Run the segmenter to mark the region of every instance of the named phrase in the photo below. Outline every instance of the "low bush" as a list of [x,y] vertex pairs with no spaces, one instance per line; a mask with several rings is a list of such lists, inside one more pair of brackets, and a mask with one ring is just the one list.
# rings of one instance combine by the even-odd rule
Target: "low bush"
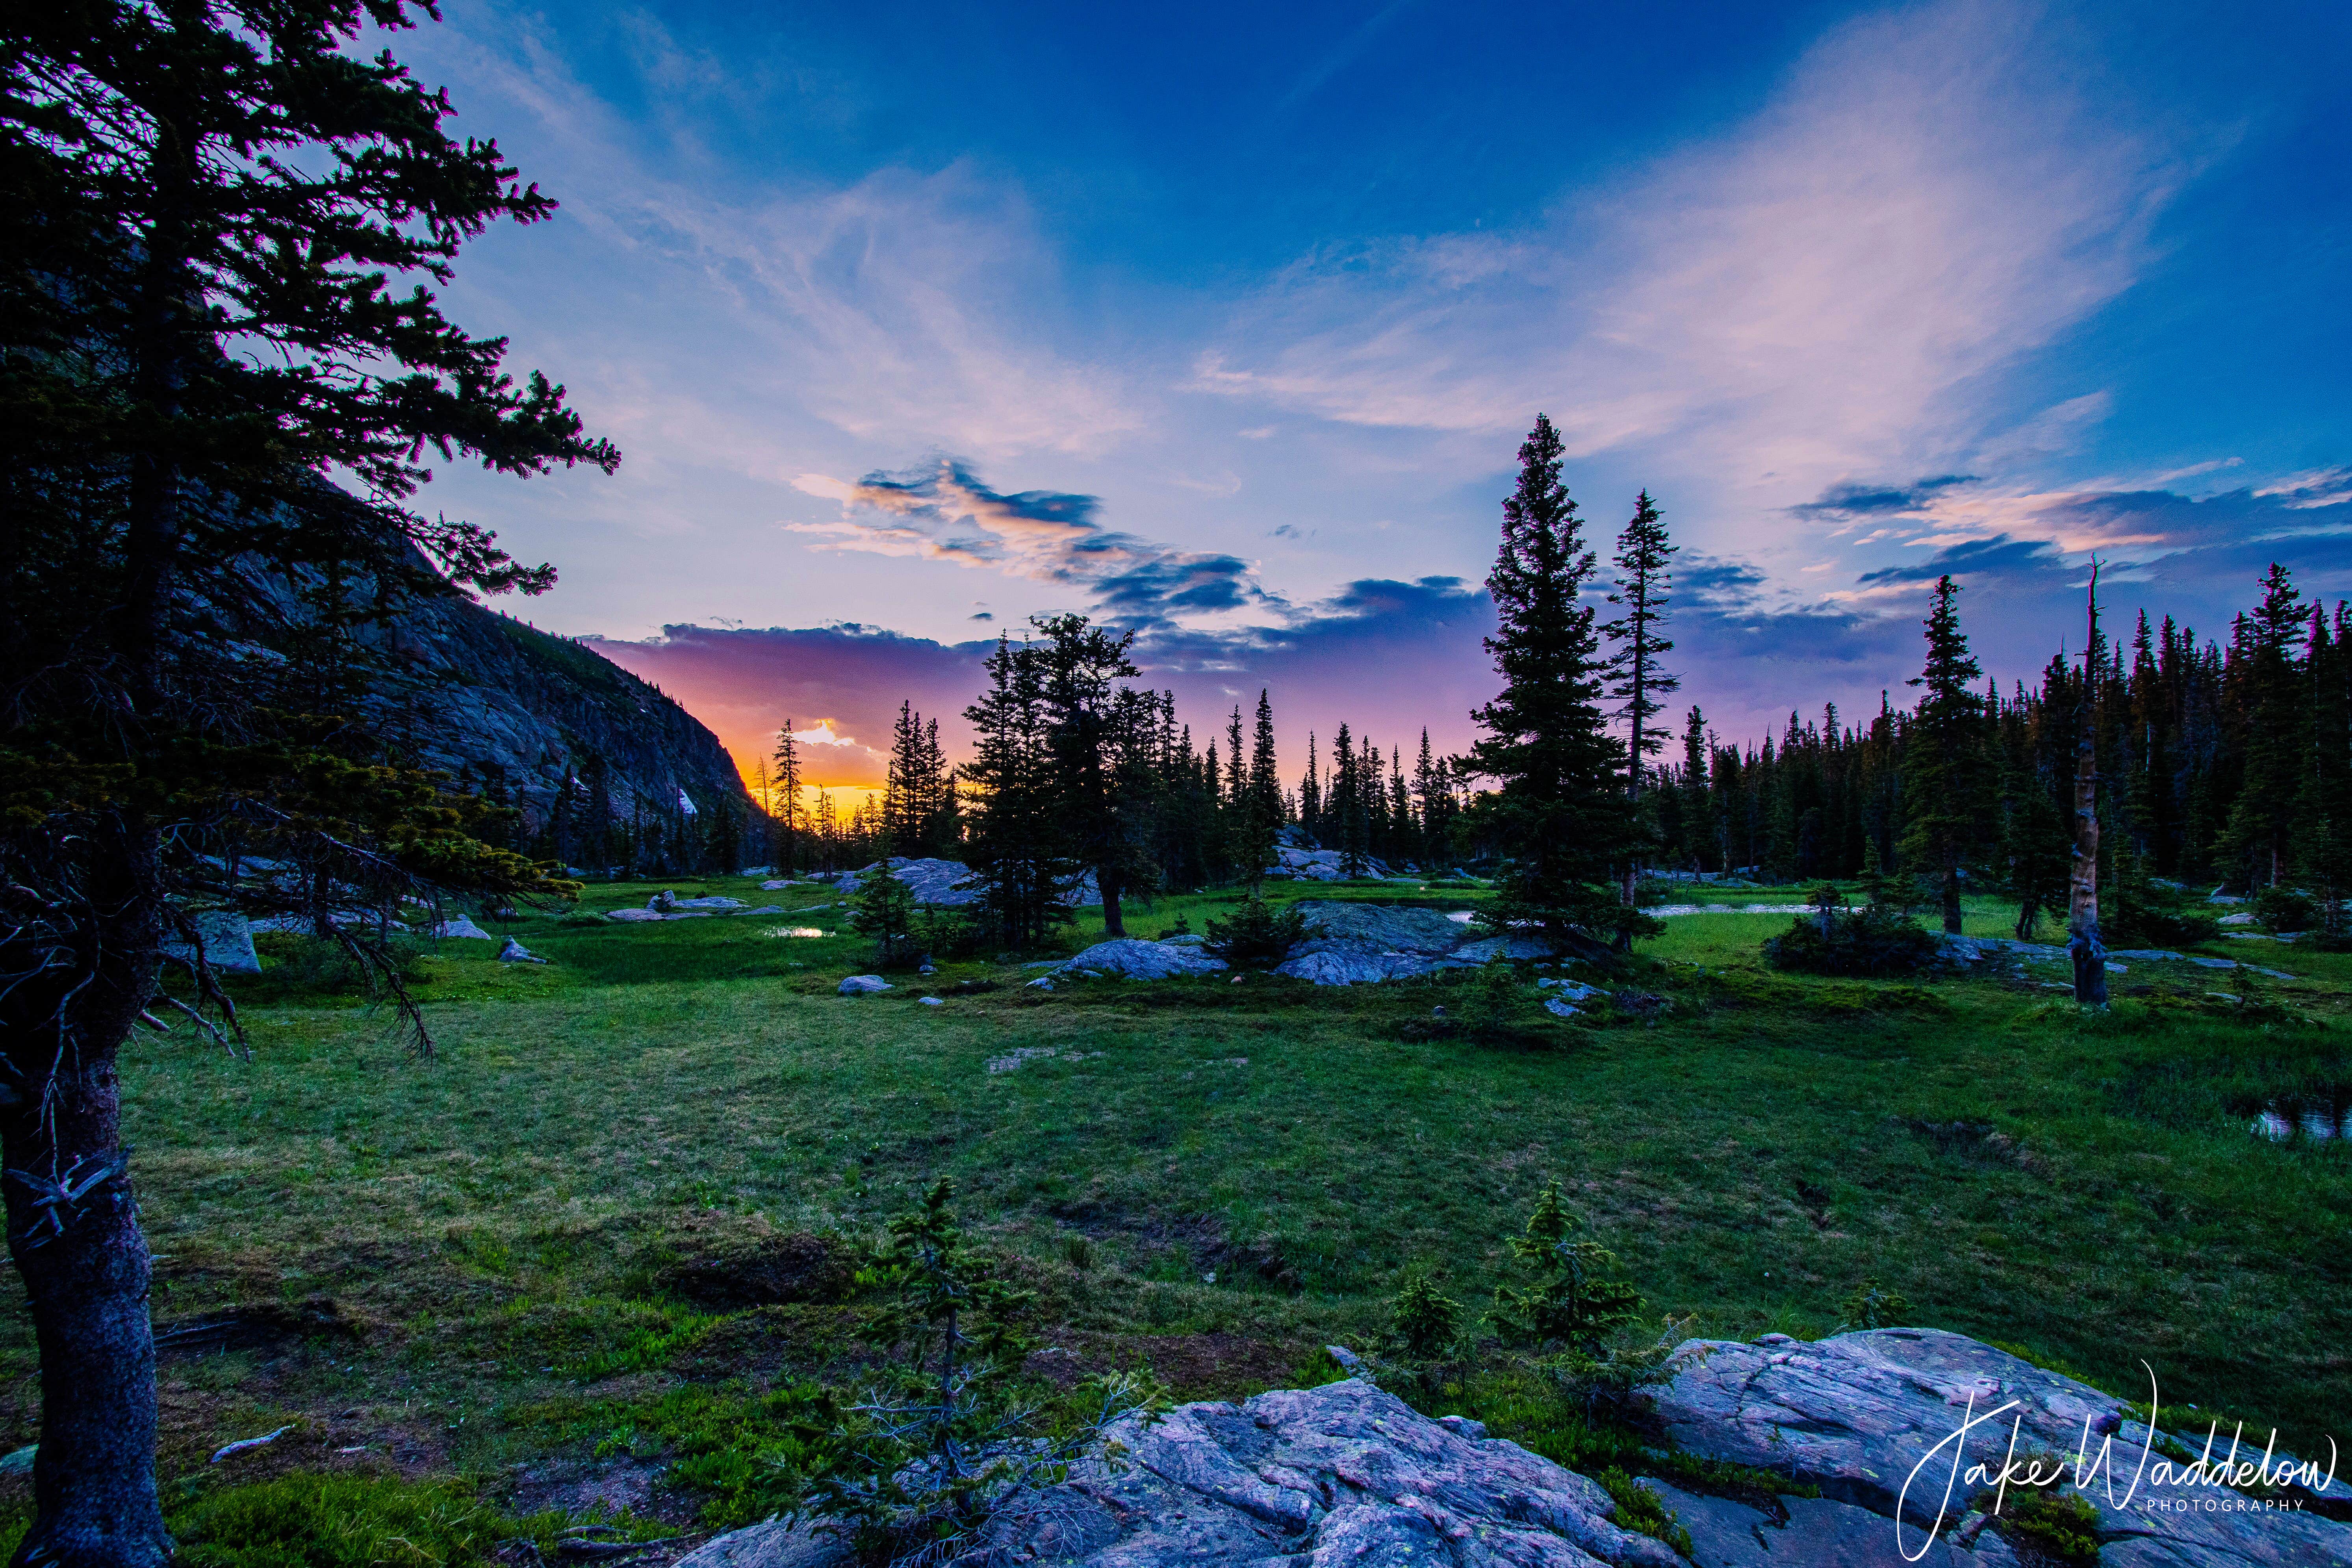
[[1291,904],[1276,908],[1260,897],[1252,896],[1242,902],[1230,921],[1209,920],[1202,944],[1207,952],[1236,968],[1272,969],[1286,960],[1293,947],[1319,931],[1319,928],[1310,928],[1304,914]]
[[1921,973],[1937,962],[1938,947],[1933,934],[1889,905],[1873,901],[1851,911],[1830,908],[1797,918],[1788,931],[1763,943],[1766,960],[1778,969],[1831,975],[1905,975]]
[[2322,923],[2317,901],[2299,889],[2273,884],[2254,896],[2248,906],[2262,929],[2274,933],[2282,931],[2303,932],[2315,931]]

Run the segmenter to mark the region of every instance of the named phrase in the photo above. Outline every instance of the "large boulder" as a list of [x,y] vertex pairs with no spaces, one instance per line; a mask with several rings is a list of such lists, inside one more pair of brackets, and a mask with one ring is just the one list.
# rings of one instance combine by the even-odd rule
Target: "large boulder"
[[[1597,1484],[1509,1442],[1486,1438],[1474,1422],[1433,1422],[1366,1381],[1352,1379],[1308,1390],[1274,1391],[1237,1405],[1207,1402],[1181,1406],[1152,1425],[1121,1422],[1108,1436],[1128,1456],[1118,1470],[1087,1465],[1012,1522],[1000,1543],[1004,1560],[1078,1564],[1092,1568],[1232,1568],[1278,1562],[1313,1568],[1354,1564],[1475,1564],[1481,1568],[1687,1568],[1662,1542],[1618,1527],[1613,1501]],[[680,1562],[677,1568],[814,1568],[839,1549],[819,1531],[771,1523],[719,1539]]]
[[[963,907],[974,903],[983,895],[967,864],[948,859],[892,857],[888,862],[897,877],[910,888],[919,905],[947,908]],[[1091,907],[1101,902],[1093,872],[1084,872],[1070,879],[1062,889],[1061,902],[1072,908]],[[838,889],[854,891],[862,879],[882,863],[877,862],[858,869],[813,877],[812,881],[830,881]]]
[[1444,969],[1476,966],[1502,951],[1514,959],[1539,959],[1556,956],[1552,944],[1538,935],[1513,935],[1507,940],[1487,936],[1463,918],[1466,912],[1334,900],[1301,900],[1295,906],[1319,934],[1295,946],[1275,973],[1322,984],[1346,984],[1406,978]]
[[1104,975],[1150,981],[1222,971],[1229,967],[1224,961],[1211,957],[1192,945],[1130,939],[1123,939],[1097,943],[1056,966],[1055,973]]
[[1312,938],[1297,945],[1273,973],[1322,985],[1341,985],[1385,981],[1427,973],[1443,967],[1458,967],[1456,961],[1412,952],[1385,951],[1365,942]]
[[1382,952],[1422,953],[1433,956],[1450,953],[1476,933],[1467,923],[1454,919],[1447,911],[1425,908],[1392,907],[1342,900],[1302,900],[1293,906],[1306,920],[1309,929],[1319,928],[1324,939],[1368,946]]
[[[254,924],[246,915],[233,910],[206,910],[195,912],[190,918],[207,965],[215,972],[233,973],[260,973],[261,967],[254,941]],[[160,947],[163,956],[193,966],[196,954],[196,943],[167,939]]]
[[[1951,1492],[1948,1530],[1984,1483],[1966,1480],[1968,1467],[1983,1463],[1997,1474],[2007,1455],[2042,1451],[2064,1458],[2072,1479],[2078,1456],[2091,1468],[2084,1495],[2098,1511],[2103,1563],[2190,1568],[2301,1567],[2352,1563],[2352,1526],[2254,1500],[2220,1487],[2157,1484],[2158,1438],[2112,1395],[1959,1334],[1927,1329],[1897,1328],[1853,1332],[1807,1343],[1771,1334],[1754,1344],[1695,1340],[1681,1347],[1695,1361],[1653,1399],[1655,1419],[1676,1446],[1697,1455],[1764,1469],[1819,1488],[1824,1498],[1906,1523],[1905,1546],[1916,1551]],[[2175,1434],[2193,1452],[2202,1452],[2205,1433]],[[1953,1531],[1955,1541],[1969,1535],[1969,1521]],[[2150,1464],[2131,1492],[2144,1454]],[[2221,1433],[2217,1458],[2231,1438]]]
[[1387,879],[1395,876],[1388,864],[1370,857],[1359,857],[1357,869],[1351,872],[1345,867],[1342,852],[1286,844],[1277,846],[1275,859],[1265,868],[1270,878],[1328,881],[1362,878]]

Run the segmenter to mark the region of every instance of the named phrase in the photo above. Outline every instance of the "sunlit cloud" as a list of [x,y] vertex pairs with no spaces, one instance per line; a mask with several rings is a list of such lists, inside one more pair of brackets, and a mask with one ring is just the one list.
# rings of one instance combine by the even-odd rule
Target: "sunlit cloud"
[[1004,494],[988,487],[961,460],[942,457],[927,467],[898,474],[873,473],[854,483],[803,475],[799,489],[843,500],[845,515],[836,521],[786,524],[789,531],[813,537],[812,548],[910,556],[992,570],[1077,589],[1097,608],[1129,625],[1150,625],[1181,617],[1281,607],[1284,602],[1262,586],[1253,564],[1226,554],[1188,551],[1101,527],[1094,496],[1039,490]]

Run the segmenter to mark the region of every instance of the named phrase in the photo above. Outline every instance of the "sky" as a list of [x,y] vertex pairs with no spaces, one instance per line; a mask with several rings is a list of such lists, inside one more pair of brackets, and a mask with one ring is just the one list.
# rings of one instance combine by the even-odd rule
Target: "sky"
[[790,721],[817,784],[871,784],[901,700],[939,718],[952,747],[991,641],[1037,614],[1077,610],[1137,631],[1136,658],[1199,735],[1270,687],[1288,773],[1342,720],[1386,747],[1463,750],[1494,687],[1483,591],[1520,440],[1541,410],[1568,441],[1565,478],[1601,556],[1646,488],[1678,543],[1668,662],[1720,735],[1753,741],[1797,710],[1866,712],[1916,669],[1927,586],[1951,573],[1979,657],[2006,684],[2081,642],[2083,585],[2095,555],[2110,616],[2149,611],[2220,637],[2274,558],[2315,597],[2352,596],[2351,12],[2338,3],[1523,5],[1311,0],[1279,6],[530,5],[447,0],[445,21],[388,41],[563,206],[552,222],[484,235],[446,295],[456,319],[557,378],[624,466],[521,481],[452,467],[425,498],[562,574],[550,595],[501,606],[597,647],[681,700],[749,764]]

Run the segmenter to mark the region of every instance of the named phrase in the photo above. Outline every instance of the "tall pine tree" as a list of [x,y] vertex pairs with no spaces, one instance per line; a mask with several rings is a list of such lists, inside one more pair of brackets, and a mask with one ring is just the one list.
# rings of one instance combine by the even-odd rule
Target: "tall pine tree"
[[1903,783],[1906,826],[1901,852],[1915,865],[1931,869],[1937,880],[1945,931],[1961,931],[1960,871],[1964,858],[1977,846],[1981,823],[1976,791],[1981,761],[1978,720],[1979,703],[1970,686],[1981,674],[1959,625],[1957,604],[1958,586],[1948,574],[1938,579],[1925,629],[1927,650],[1923,673],[1909,683],[1925,689],[1913,725]]
[[[436,13],[404,2],[162,4],[93,0],[12,11],[0,55],[0,793],[12,808],[1,831],[0,1042],[9,1089],[0,1120],[6,1220],[42,1361],[41,1437],[19,1560],[93,1568],[150,1568],[171,1554],[154,1486],[150,1267],[121,1134],[116,1056],[152,1000],[166,935],[193,940],[184,899],[218,889],[205,857],[238,842],[289,865],[279,882],[241,889],[259,913],[298,898],[313,924],[446,888],[497,899],[554,889],[519,858],[470,836],[488,806],[369,753],[357,726],[301,720],[262,662],[229,658],[202,608],[248,602],[257,575],[332,587],[328,614],[381,616],[405,597],[549,586],[553,574],[510,561],[482,529],[412,509],[428,454],[520,476],[583,462],[609,471],[618,452],[584,436],[561,389],[535,373],[518,385],[501,337],[473,338],[436,300],[464,243],[495,222],[544,220],[556,204],[517,178],[494,142],[448,136],[449,101],[360,38]],[[404,995],[375,922],[350,922],[341,939]]]
[[1578,599],[1597,569],[1560,475],[1563,447],[1549,417],[1540,415],[1518,454],[1522,468],[1515,492],[1505,500],[1502,540],[1487,585],[1497,615],[1497,633],[1484,641],[1504,682],[1498,696],[1472,715],[1486,732],[1472,748],[1472,765],[1496,784],[1489,816],[1506,862],[1497,896],[1479,916],[1498,935],[1533,927],[1559,949],[1598,954],[1600,946],[1651,923],[1623,903],[1612,881],[1633,845],[1633,805],[1622,788],[1625,749],[1607,730],[1600,704],[1606,679],[1591,609]]

